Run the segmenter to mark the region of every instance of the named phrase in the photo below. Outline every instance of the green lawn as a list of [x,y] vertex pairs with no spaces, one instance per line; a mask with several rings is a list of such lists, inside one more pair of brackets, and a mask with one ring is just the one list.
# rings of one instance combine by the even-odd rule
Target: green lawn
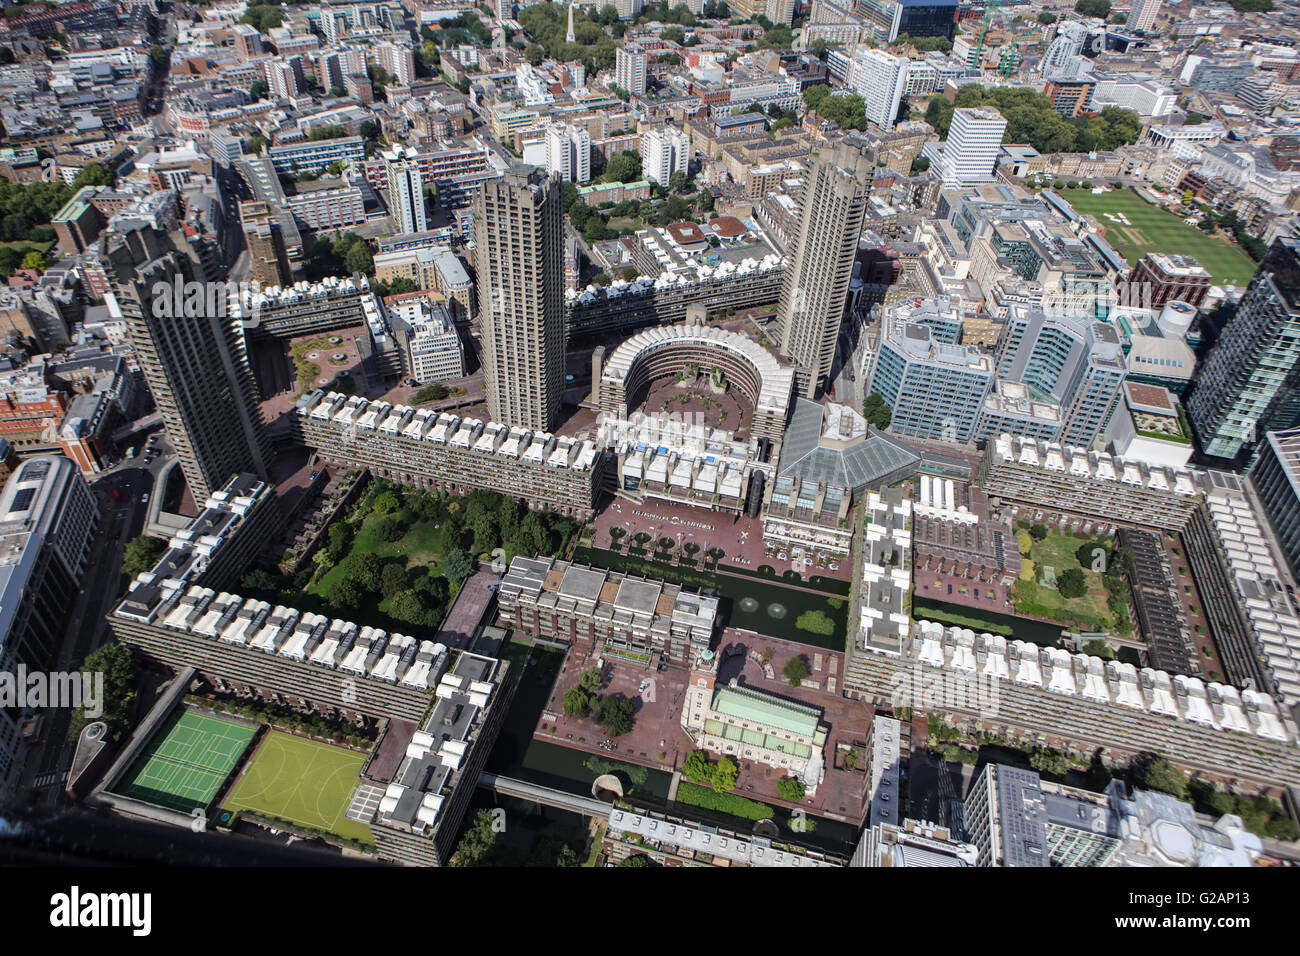
[[359,753],[274,731],[269,733],[249,764],[225,805],[225,810],[243,811],[272,820],[278,820],[369,844],[373,842],[369,827],[344,816],[356,786],[365,757]]
[[[1166,252],[1190,255],[1196,258],[1219,284],[1246,285],[1256,270],[1256,264],[1247,253],[1231,241],[1221,236],[1209,236],[1196,227],[1187,225],[1176,215],[1147,202],[1131,190],[1113,190],[1097,196],[1085,188],[1060,190],[1060,194],[1082,214],[1095,216],[1105,230],[1105,239],[1132,264],[1149,252]],[[1114,215],[1121,213],[1131,221],[1129,226],[1106,218],[1107,213]]]
[[1113,625],[1113,616],[1107,604],[1107,594],[1101,574],[1079,564],[1076,552],[1086,540],[1051,531],[1045,539],[1033,543],[1030,556],[1036,570],[1051,567],[1058,578],[1062,572],[1070,568],[1079,568],[1084,572],[1090,591],[1081,598],[1066,599],[1053,587],[1039,583],[1034,603],[1069,613],[1074,612],[1093,618],[1108,628]]

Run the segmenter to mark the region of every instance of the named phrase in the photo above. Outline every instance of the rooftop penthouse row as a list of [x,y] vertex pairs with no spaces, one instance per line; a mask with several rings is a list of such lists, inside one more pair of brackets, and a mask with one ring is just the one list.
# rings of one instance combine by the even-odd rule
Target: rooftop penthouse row
[[310,304],[321,301],[342,298],[352,300],[371,289],[364,275],[351,276],[327,276],[316,282],[300,281],[289,286],[245,287],[233,287],[229,303],[230,314],[236,318],[245,315],[255,315],[261,308]]
[[392,684],[422,692],[433,690],[448,653],[445,645],[321,615],[198,586],[188,586],[177,580],[163,580],[160,587],[142,594],[142,586],[154,583],[151,573],[142,573],[110,617],[171,631],[294,662],[305,663],[337,673]]
[[510,425],[385,402],[373,402],[354,396],[316,390],[299,399],[295,409],[300,417],[348,428],[404,437],[514,460],[583,472],[592,470],[599,453],[593,442]]
[[990,679],[1176,719],[1203,726],[1257,736],[1271,741],[1291,742],[1296,739],[1296,727],[1270,696],[1250,689],[1239,690],[1231,686],[1149,668],[1035,644],[922,620],[913,628],[909,655],[918,662]]
[[1112,482],[1199,499],[1204,487],[1204,476],[1198,471],[1155,464],[1095,451],[1009,435],[1004,433],[992,443],[989,459],[992,464],[1003,463],[1021,465],[1098,482]]
[[459,656],[454,667],[442,675],[435,689],[435,705],[423,727],[415,732],[406,750],[405,756],[380,800],[377,813],[377,822],[423,837],[431,836],[443,817],[450,786],[467,759],[482,720],[481,715],[498,687],[503,675],[499,663],[495,660],[466,652]]
[[[232,553],[228,560],[223,560],[235,539],[241,538],[246,528],[257,532],[248,540],[248,546],[233,549],[237,552],[260,548],[264,542],[261,528],[254,528],[253,517],[256,513],[276,521],[278,514],[273,486],[249,474],[242,473],[234,476],[219,490],[210,495],[198,516],[186,527],[173,535],[163,556],[151,570],[140,576],[138,600],[149,602],[157,600],[162,582],[170,580],[221,586],[228,575],[242,571],[246,555]],[[265,525],[259,517],[257,525]]]

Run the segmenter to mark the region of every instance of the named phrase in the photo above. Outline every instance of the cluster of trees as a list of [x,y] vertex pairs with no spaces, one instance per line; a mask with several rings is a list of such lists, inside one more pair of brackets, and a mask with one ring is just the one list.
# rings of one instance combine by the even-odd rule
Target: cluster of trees
[[89,164],[78,177],[73,188],[62,182],[38,181],[22,185],[0,180],[0,239],[9,242],[26,240],[38,242],[53,241],[56,237],[53,227],[49,225],[51,219],[68,201],[76,190],[85,185],[106,184],[112,180],[106,169],[98,164]]
[[167,542],[162,539],[141,534],[127,543],[124,549],[122,571],[132,581],[137,575],[152,568],[167,550]]
[[600,691],[603,681],[601,670],[595,667],[584,670],[579,676],[578,682],[566,691],[563,700],[563,708],[566,715],[581,718],[592,716],[596,724],[604,728],[611,737],[622,736],[632,728],[635,712],[635,702],[630,698],[615,694],[600,695]]
[[772,26],[766,27],[763,35],[756,44],[758,49],[772,49],[787,50],[793,48],[794,36],[792,29],[784,26]]
[[865,130],[867,123],[864,110],[864,102],[861,96],[854,94],[839,96],[832,95],[829,85],[815,84],[803,91],[804,105],[824,118],[831,120],[844,129]]
[[350,231],[335,234],[331,237],[318,235],[306,253],[305,270],[309,278],[316,280],[327,276],[360,273],[372,278],[374,272],[373,252],[367,241],[360,236]]
[[806,793],[806,786],[800,779],[792,777],[784,777],[777,781],[777,794],[786,801],[797,803],[802,801]]
[[931,37],[912,37],[908,34],[904,33],[898,36],[895,43],[899,45],[910,45],[920,52],[926,52],[937,51],[950,54],[952,47],[952,42],[949,38],[941,36]]
[[425,26],[420,29],[422,40],[444,47],[477,41],[478,45],[487,46],[492,42],[491,29],[474,13],[466,11],[456,17],[441,20],[436,31]]
[[[600,13],[589,10],[575,10],[574,43],[567,43],[567,6],[551,2],[529,5],[519,12],[518,19],[526,32],[543,51],[546,57],[565,62],[581,60],[590,74],[614,67],[618,42],[602,28]],[[614,19],[617,24],[617,14],[615,10]]]
[[892,421],[892,410],[879,392],[874,391],[864,399],[862,412],[868,423],[880,430],[887,429]]
[[1049,97],[1033,89],[1004,87],[986,89],[977,83],[961,87],[954,103],[950,103],[943,97],[932,97],[924,117],[942,137],[946,137],[954,109],[989,105],[997,108],[1008,122],[1003,141],[1010,143],[1028,143],[1043,153],[1100,150],[1111,150],[1136,141],[1142,130],[1140,121],[1133,111],[1110,106],[1095,115],[1070,119],[1055,111]]
[[266,33],[271,29],[282,25],[284,14],[279,4],[263,3],[255,3],[247,8],[239,22],[252,25],[261,33]]
[[[137,698],[137,677],[131,653],[123,644],[113,641],[91,652],[84,660],[81,669],[83,673],[103,675],[103,712],[99,719],[104,721],[113,737],[120,740],[133,725]],[[87,717],[83,708],[72,708],[67,738],[74,741],[92,718]]]
[[1074,10],[1084,16],[1093,17],[1104,19],[1109,15],[1112,6],[1110,0],[1077,0]]
[[1270,0],[1228,0],[1229,5],[1236,11],[1240,13],[1257,12],[1271,12],[1274,8],[1274,3]]
[[615,154],[608,159],[604,170],[598,182],[607,183],[617,182],[628,183],[641,179],[642,171],[642,159],[638,152],[630,150],[625,150]]
[[389,280],[371,280],[370,286],[381,298],[393,295],[398,295],[418,291],[418,286],[416,282],[408,278],[399,276]]
[[1258,263],[1268,251],[1268,244],[1263,240],[1249,233],[1234,209],[1220,216],[1208,207],[1203,207],[1204,217],[1198,226],[1203,232],[1212,233],[1217,229],[1221,229],[1233,236],[1236,242]]
[[[636,18],[637,23],[657,22],[667,24],[676,24],[687,27],[694,27],[698,21],[686,4],[669,5],[666,1],[655,4],[647,4]],[[730,16],[730,11],[724,2],[713,6],[714,17]],[[705,19],[709,17],[707,4],[701,14]],[[605,9],[615,9],[608,4],[602,8],[602,21]],[[727,12],[718,13],[719,6]],[[616,9],[614,19],[618,19]]]
[[721,757],[715,762],[710,761],[707,751],[695,750],[685,758],[682,769],[688,779],[697,784],[709,785],[716,793],[724,793],[735,788],[738,778],[739,768],[731,758],[725,756]]
[[[327,599],[331,606],[342,611],[354,610],[371,602],[388,601],[388,616],[415,627],[436,628],[445,611],[450,591],[447,580],[422,567],[406,567],[403,560],[391,559],[386,561],[373,551],[348,556],[343,563],[344,576],[333,586]],[[454,551],[444,556],[444,562],[451,563],[454,555],[461,556],[456,573],[463,573],[466,566],[472,573],[472,565],[463,551]],[[403,530],[399,526],[395,540],[401,537]]]
[[449,397],[451,393],[447,387],[439,383],[433,383],[419,389],[412,397],[410,401],[412,405],[420,405],[435,401],[440,401]]
[[348,136],[348,131],[342,125],[334,124],[324,126],[315,128],[308,133],[308,141],[321,141],[342,138]]

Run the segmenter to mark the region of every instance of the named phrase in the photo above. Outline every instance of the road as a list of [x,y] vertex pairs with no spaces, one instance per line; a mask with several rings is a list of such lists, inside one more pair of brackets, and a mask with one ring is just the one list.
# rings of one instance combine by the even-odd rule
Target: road
[[[149,465],[133,458],[100,475],[91,485],[100,507],[100,521],[92,541],[89,563],[68,617],[63,642],[52,669],[63,672],[77,669],[87,655],[103,644],[106,633],[105,617],[123,591],[122,564],[125,544],[142,532],[148,507],[143,498],[153,490],[157,473],[167,460],[161,456]],[[34,799],[45,803],[61,799],[63,777],[71,762],[75,744],[67,739],[70,711],[59,709],[49,710],[26,764],[22,787],[35,789]],[[115,489],[121,498],[113,498]]]

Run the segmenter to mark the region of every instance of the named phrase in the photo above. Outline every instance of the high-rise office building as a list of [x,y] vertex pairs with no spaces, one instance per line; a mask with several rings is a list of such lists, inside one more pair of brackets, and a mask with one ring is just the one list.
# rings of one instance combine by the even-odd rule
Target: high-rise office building
[[639,95],[645,93],[648,59],[646,52],[635,46],[621,45],[616,53],[615,85],[632,95]]
[[1234,313],[1204,362],[1186,407],[1205,454],[1230,459],[1258,444],[1266,431],[1288,429],[1300,424],[1300,270],[1300,238],[1278,238],[1266,254]]
[[[1024,384],[1032,395],[1059,406],[1062,444],[1087,449],[1103,437],[1121,401],[1127,366],[1117,332],[1110,324],[1067,315],[1049,315],[1037,310],[1011,308],[998,349],[998,379]],[[992,437],[982,428],[979,437]]]
[[1162,0],[1133,0],[1131,11],[1126,22],[1126,26],[1133,30],[1149,31],[1153,28],[1162,4]]
[[909,60],[894,56],[882,50],[863,47],[853,56],[849,85],[854,92],[863,98],[865,114],[868,120],[887,130],[893,128],[907,81]]
[[563,181],[583,185],[591,180],[591,150],[590,135],[585,127],[579,125],[557,124],[546,128],[546,170],[549,175],[558,175]]
[[[0,491],[0,673],[14,676],[20,666],[39,672],[51,666],[63,636],[64,617],[74,600],[90,555],[91,540],[99,516],[96,500],[81,472],[68,457],[53,455],[28,459],[19,466]],[[0,707],[0,795],[17,781],[23,755],[22,709],[9,705]]]
[[870,38],[881,44],[893,43],[902,33],[914,37],[941,37],[952,39],[959,0],[858,0],[853,6],[853,12],[867,23]]
[[483,183],[474,206],[475,253],[479,293],[479,321],[489,414],[495,421],[547,431],[553,431],[559,416],[564,377],[565,342],[563,197],[558,178],[548,178],[537,168],[517,163],[505,176]]
[[825,152],[815,161],[804,190],[799,233],[790,267],[783,283],[778,333],[779,349],[796,364],[796,390],[812,399],[831,371],[870,191],[873,163],[852,148],[843,147]]
[[395,221],[398,234],[418,233],[428,231],[423,190],[423,178],[419,163],[414,157],[399,149],[385,154],[389,210]]
[[641,137],[642,173],[644,177],[666,187],[675,172],[687,173],[691,153],[689,136],[684,131],[668,126],[657,126],[647,130]]
[[936,171],[945,184],[972,185],[993,181],[993,172],[1007,124],[1005,119],[997,109],[990,107],[959,108],[954,111],[947,138],[942,146],[940,162]]
[[251,472],[268,479],[273,452],[261,414],[242,329],[228,312],[226,283],[210,280],[201,262],[191,254],[182,233],[167,235],[144,226],[109,234],[103,244],[109,277],[143,373],[178,457],[193,499],[204,500],[237,472]]

